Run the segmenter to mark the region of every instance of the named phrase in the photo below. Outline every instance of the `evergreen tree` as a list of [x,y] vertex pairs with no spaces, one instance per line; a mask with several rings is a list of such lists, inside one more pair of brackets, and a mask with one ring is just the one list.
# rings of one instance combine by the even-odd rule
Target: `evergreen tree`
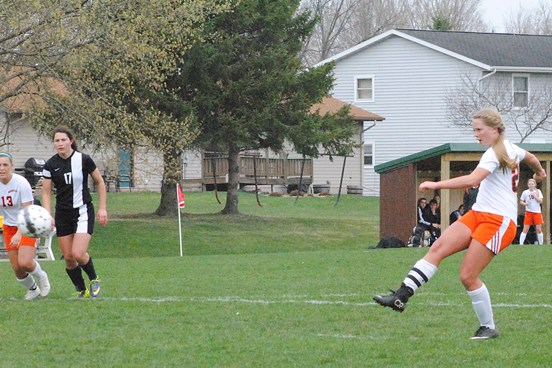
[[197,142],[201,147],[225,153],[228,157],[228,190],[226,203],[222,213],[238,213],[239,155],[242,151],[268,148],[274,151],[280,150],[286,141],[293,143],[296,150],[306,156],[318,156],[320,146],[327,151],[342,153],[353,148],[351,140],[354,124],[347,114],[320,117],[309,112],[310,108],[328,94],[333,82],[332,64],[306,70],[302,69],[299,55],[303,42],[312,30],[315,22],[308,12],[298,12],[299,0],[243,0],[234,2],[233,12],[217,14],[207,23],[205,30],[210,37],[209,42],[197,42],[181,61],[180,75],[172,81],[182,88],[182,100],[189,100],[194,109],[199,134]]

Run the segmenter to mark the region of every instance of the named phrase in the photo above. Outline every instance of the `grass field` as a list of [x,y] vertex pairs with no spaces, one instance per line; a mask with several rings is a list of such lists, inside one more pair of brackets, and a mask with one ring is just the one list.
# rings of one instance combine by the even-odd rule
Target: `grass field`
[[230,218],[213,214],[222,208],[210,193],[188,194],[182,221],[186,256],[178,258],[178,225],[175,219],[160,219],[145,214],[154,210],[159,197],[152,193],[109,193],[111,224],[98,229],[90,249],[103,282],[101,299],[93,300],[70,299],[71,286],[62,261],[41,262],[51,278],[52,292],[47,298],[30,302],[21,301],[24,291],[16,282],[8,263],[0,262],[0,306],[1,367],[424,367],[549,367],[551,360],[552,294],[550,290],[552,246],[513,246],[493,261],[483,276],[493,299],[495,319],[502,336],[491,341],[473,341],[469,339],[478,327],[470,302],[457,277],[462,254],[447,259],[433,280],[419,291],[402,314],[374,305],[372,295],[398,285],[410,267],[425,254],[425,249],[406,249],[372,250],[378,239],[378,199],[345,196],[337,207],[332,207],[336,198],[302,198],[294,205],[292,199],[262,197],[263,208],[257,206],[253,195],[240,195],[241,216]]

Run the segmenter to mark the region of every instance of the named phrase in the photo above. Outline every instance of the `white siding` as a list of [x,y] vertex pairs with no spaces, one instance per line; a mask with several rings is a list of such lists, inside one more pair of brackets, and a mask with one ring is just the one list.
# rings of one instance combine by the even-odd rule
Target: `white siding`
[[184,154],[183,161],[183,179],[197,179],[202,178],[202,165],[203,157],[200,151],[194,150],[196,151],[188,151]]
[[[339,188],[343,166],[344,157],[340,156],[334,156],[332,162],[328,156],[322,156],[313,160],[313,184],[330,184],[330,193],[335,194],[339,193]],[[342,195],[347,193],[347,186],[362,186],[363,160],[363,152],[362,147],[354,150],[353,156],[346,159],[341,191]],[[355,142],[361,142],[361,133],[359,132],[355,137]]]
[[[333,162],[329,157],[324,155],[313,159],[313,184],[330,184],[330,193],[335,194],[339,193],[339,188],[344,158],[341,156],[333,156]],[[353,156],[347,157],[341,191],[342,194],[347,193],[347,186],[363,186],[363,149],[359,148],[354,151]],[[301,155],[293,151],[290,144],[286,143],[283,150],[289,159],[302,159]],[[354,138],[355,143],[360,143],[362,135],[359,127],[359,132]],[[269,157],[281,157],[278,155],[274,154]]]
[[37,158],[46,160],[56,153],[55,152],[53,144],[53,140],[49,137],[40,137],[34,129],[24,120],[20,120],[11,126],[10,133],[8,138],[9,146],[1,148],[13,155],[14,159],[14,165],[16,169],[23,168],[26,161],[30,158]]
[[162,183],[163,165],[163,159],[161,153],[150,149],[142,148],[138,148],[134,150],[133,166],[134,176],[133,190],[160,192]]

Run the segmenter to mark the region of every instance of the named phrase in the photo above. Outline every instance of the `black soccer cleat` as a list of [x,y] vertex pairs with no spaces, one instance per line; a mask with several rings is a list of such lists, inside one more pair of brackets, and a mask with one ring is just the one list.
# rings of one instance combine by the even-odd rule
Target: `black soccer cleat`
[[472,340],[487,339],[495,338],[499,336],[499,333],[497,329],[492,329],[486,326],[480,326],[473,337],[471,338]]
[[413,294],[412,289],[403,284],[397,291],[390,290],[391,294],[385,296],[379,295],[375,295],[373,298],[374,301],[382,306],[391,308],[396,311],[401,312],[405,311],[406,304],[408,300]]

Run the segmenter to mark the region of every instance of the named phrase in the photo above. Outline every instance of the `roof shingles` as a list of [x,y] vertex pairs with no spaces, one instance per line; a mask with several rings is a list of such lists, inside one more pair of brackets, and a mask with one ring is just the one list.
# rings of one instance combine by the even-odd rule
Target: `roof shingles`
[[482,33],[447,31],[436,31],[401,29],[396,29],[398,31],[456,53],[491,66],[538,68],[552,68],[552,35],[532,35],[497,33]]

